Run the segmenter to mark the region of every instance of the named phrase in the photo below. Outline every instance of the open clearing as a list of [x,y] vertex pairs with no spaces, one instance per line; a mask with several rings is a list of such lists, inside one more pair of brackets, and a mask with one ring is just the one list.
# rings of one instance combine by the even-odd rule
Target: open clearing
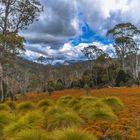
[[[111,88],[99,89],[95,89],[91,91],[90,96],[101,97],[111,96],[115,96],[121,99],[125,106],[125,107],[122,112],[116,113],[118,116],[118,120],[109,122],[107,121],[96,121],[87,123],[84,127],[88,130],[97,135],[98,136],[105,135],[103,136],[115,135],[115,139],[116,137],[116,135],[121,139],[120,135],[121,136],[125,139],[138,139],[140,131],[140,87],[134,87],[130,88]],[[46,93],[30,93],[24,96],[20,97],[18,97],[18,102],[29,101],[37,102],[42,99],[53,99],[55,100],[61,97],[62,96],[70,95],[73,96],[84,96],[86,95],[84,90],[82,89],[68,89],[70,90],[57,91],[52,94],[52,96],[50,96]]]

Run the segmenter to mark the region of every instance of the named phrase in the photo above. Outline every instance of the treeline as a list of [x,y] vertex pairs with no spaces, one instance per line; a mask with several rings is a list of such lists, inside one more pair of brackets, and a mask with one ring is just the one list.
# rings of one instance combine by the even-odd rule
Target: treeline
[[127,68],[126,72],[122,70],[121,67],[119,59],[107,58],[103,56],[101,56],[96,59],[97,60],[81,62],[65,66],[66,65],[56,66],[52,66],[50,65],[46,66],[28,61],[20,58],[17,58],[16,64],[13,68],[9,69],[8,70],[9,74],[9,78],[7,78],[7,80],[4,84],[5,97],[9,97],[14,98],[16,93],[17,94],[24,94],[31,91],[42,92],[47,92],[51,94],[54,90],[61,90],[71,88],[94,88],[113,87],[118,86],[116,87],[139,85],[140,83],[140,78],[134,79],[131,70]]

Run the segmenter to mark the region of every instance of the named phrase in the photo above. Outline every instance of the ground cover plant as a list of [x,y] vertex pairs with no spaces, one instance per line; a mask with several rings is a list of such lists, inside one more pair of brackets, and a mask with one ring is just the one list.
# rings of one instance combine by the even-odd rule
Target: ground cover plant
[[[132,87],[130,88],[114,88],[96,89],[92,90],[89,96],[85,96],[86,94],[84,90],[82,89],[74,89],[58,91],[54,92],[51,97],[44,93],[37,94],[33,92],[28,94],[25,96],[19,96],[17,102],[19,103],[23,102],[30,101],[34,102],[36,104],[41,100],[47,99],[53,100],[58,105],[72,109],[75,112],[84,120],[84,123],[80,124],[82,126],[78,126],[83,130],[85,130],[89,132],[95,136],[100,140],[139,140],[140,138],[140,88],[138,87]],[[108,101],[108,105],[113,113],[117,118],[114,120],[110,120],[112,121],[102,119],[94,120],[90,119],[80,112],[82,106],[86,104],[87,106],[86,100],[88,100],[88,105],[89,103],[93,105],[98,101],[100,101],[103,103],[107,103]],[[70,101],[74,99],[76,98],[81,98],[79,103],[71,101],[73,102],[73,103],[72,107],[69,107],[69,99]],[[39,109],[43,112],[48,111],[48,107],[42,108]],[[62,100],[62,99],[67,100],[63,105]],[[114,104],[114,100],[115,98],[115,102]],[[84,110],[88,110],[88,107],[87,109]],[[119,103],[118,101],[119,98]]]
[[27,101],[16,103],[11,101],[7,101],[4,103],[0,104],[0,116],[1,140],[22,140],[26,139],[35,140],[83,140],[95,140],[97,139],[93,132],[89,132],[84,128],[87,123],[97,121],[99,120],[104,121],[112,122],[118,119],[116,113],[112,107],[117,107],[107,102],[109,99],[113,100],[116,104],[122,102],[118,98],[114,97],[102,98],[97,98],[90,96],[77,97],[75,96],[64,96],[55,100],[51,99],[44,99],[34,103],[31,101]]

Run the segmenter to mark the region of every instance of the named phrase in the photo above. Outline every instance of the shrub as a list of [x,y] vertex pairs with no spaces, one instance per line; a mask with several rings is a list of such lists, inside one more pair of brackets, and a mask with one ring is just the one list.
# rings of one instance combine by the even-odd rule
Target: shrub
[[0,104],[0,111],[10,111],[10,107],[8,105],[4,104]]
[[49,95],[51,95],[53,93],[55,89],[53,85],[49,84],[48,83],[47,90]]
[[22,131],[19,133],[17,135],[13,140],[50,140],[46,134],[43,134],[45,133],[40,131],[34,130],[25,130],[23,131]]
[[117,75],[116,80],[116,86],[126,86],[126,84],[129,80],[133,79],[131,74],[126,72],[122,70],[120,70]]
[[68,128],[66,129],[65,129],[61,131],[62,130],[56,131],[54,132],[53,135],[54,140],[97,140],[94,136],[83,130],[81,130],[78,128]]
[[55,89],[58,90],[63,90],[64,88],[64,84],[62,80],[60,79],[56,82],[55,87]]
[[33,103],[29,102],[26,102],[18,104],[17,109],[19,112],[25,112],[33,110],[35,108]]
[[39,126],[43,122],[43,118],[41,114],[38,112],[32,112],[28,113],[16,122],[11,123],[11,124],[6,127],[5,127],[4,131],[6,135],[15,135],[16,133],[26,129],[31,129]]
[[90,120],[116,120],[117,118],[117,117],[112,111],[110,107],[103,103],[98,101],[99,102],[97,102],[93,104],[94,103],[90,103],[86,105],[85,105],[81,108],[79,112],[84,115],[84,116]]
[[89,85],[87,84],[84,85],[84,90],[86,91],[86,95],[89,95],[91,91],[91,89]]
[[120,99],[116,97],[106,97],[100,100],[112,108],[113,110],[118,111],[122,110],[124,106]]
[[44,99],[46,100],[42,100],[38,102],[37,107],[38,107],[40,108],[45,106],[48,107],[52,105],[54,103],[50,100]]

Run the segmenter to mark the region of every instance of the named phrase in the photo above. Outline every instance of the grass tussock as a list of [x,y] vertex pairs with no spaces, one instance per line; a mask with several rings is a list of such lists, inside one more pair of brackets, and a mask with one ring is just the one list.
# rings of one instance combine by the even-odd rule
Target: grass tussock
[[0,111],[10,111],[10,107],[6,104],[0,104]]
[[14,101],[9,101],[11,100],[7,101],[6,102],[5,104],[9,106],[11,110],[16,110],[17,106],[17,103]]
[[14,139],[10,139],[12,140],[50,140],[49,136],[45,133],[47,132],[44,132],[36,130],[25,130],[21,131],[21,132],[17,134],[17,137],[16,135]]
[[25,112],[30,111],[35,109],[35,107],[33,103],[31,102],[25,102],[18,104],[17,108],[18,112]]
[[[59,109],[58,107],[57,111],[56,109],[56,107],[54,108],[52,108],[48,110],[50,111],[46,112],[45,119],[44,123],[48,130],[52,130],[56,129],[65,128],[75,125],[79,126],[80,125],[84,123],[84,122],[77,114],[77,113],[69,109]],[[56,110],[55,112],[54,110],[55,110]]]
[[5,127],[4,131],[6,135],[14,135],[19,132],[23,130],[36,128],[37,127],[41,125],[43,121],[43,117],[41,113],[40,115],[40,112],[30,112],[28,113],[17,121],[18,122],[13,122],[9,125],[6,127]]
[[90,120],[116,120],[117,118],[117,117],[113,112],[111,108],[109,106],[102,102],[98,101],[99,102],[92,103],[88,103],[82,107],[81,108],[79,112],[83,115]]
[[[16,103],[12,101],[8,101],[3,104],[0,104],[0,134],[4,140],[97,140],[94,136],[83,130],[79,129],[84,127],[86,122],[98,122],[98,120],[107,122],[109,121],[116,120],[117,118],[113,111],[115,110],[119,110],[123,109],[123,104],[119,99],[114,97],[98,98],[93,97],[89,96],[79,97],[68,96],[64,96],[55,101],[49,100],[47,99],[39,101],[36,105],[31,102]],[[49,131],[49,136],[48,134]]]
[[73,99],[75,97],[71,96],[62,96],[64,97],[60,97],[57,102],[59,105],[67,105],[69,101]]
[[108,105],[110,107],[115,111],[121,111],[124,107],[124,106],[120,99],[116,97],[106,97],[102,99],[101,100],[101,101]]
[[68,107],[73,107],[79,104],[81,100],[81,97],[75,97],[68,102]]
[[13,117],[11,113],[5,111],[1,111],[0,114],[0,134],[1,134],[5,126],[12,122],[13,118]]
[[44,99],[46,100],[42,100],[38,102],[37,107],[40,108],[45,107],[43,106],[48,107],[54,104],[53,103],[51,100]]
[[70,127],[72,128],[69,128],[62,130],[55,131],[53,134],[53,140],[97,140],[95,136],[92,135],[85,131],[75,127]]

